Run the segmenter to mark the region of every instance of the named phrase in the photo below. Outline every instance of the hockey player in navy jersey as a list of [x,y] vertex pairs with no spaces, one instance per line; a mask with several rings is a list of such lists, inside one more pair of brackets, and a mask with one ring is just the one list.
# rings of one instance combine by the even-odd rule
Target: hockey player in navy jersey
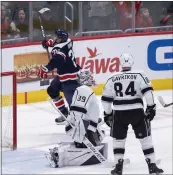
[[[104,119],[107,125],[111,127],[111,135],[113,138],[113,149],[115,161],[115,168],[111,172],[112,175],[122,175],[123,169],[123,161],[125,150],[125,145],[127,134],[128,129],[128,125],[131,124],[133,129],[135,133],[136,138],[140,141],[145,158],[148,165],[149,173],[152,174],[160,174],[164,171],[156,166],[155,154],[151,134],[151,129],[150,122],[153,120],[156,113],[156,105],[154,100],[153,91],[152,85],[147,77],[143,72],[139,71],[135,71],[131,70],[132,66],[134,62],[132,55],[128,53],[120,55],[120,63],[123,71],[115,73],[112,77],[110,77],[107,81],[105,85],[101,99],[104,110]],[[145,113],[144,111],[143,97],[145,97],[147,105]],[[113,108],[111,107],[113,103]]]
[[50,150],[46,155],[51,166],[51,167],[55,167],[74,166],[91,165],[100,163],[90,149],[87,148],[83,142],[85,135],[91,143],[107,158],[106,144],[101,143],[104,137],[104,132],[100,130],[99,123],[100,110],[98,100],[94,92],[90,87],[96,85],[95,81],[91,73],[87,70],[81,70],[78,75],[79,79],[80,86],[76,89],[73,95],[72,102],[70,108],[69,114],[66,120],[71,123],[74,128],[68,123],[65,128],[68,135],[72,138],[72,142],[69,144],[62,143],[59,147],[56,147]]
[[[59,29],[55,31],[55,35],[53,39],[45,40],[41,43],[44,48],[53,47],[51,54],[52,58],[51,59],[48,63],[47,65],[42,65],[40,69],[40,77],[43,78],[47,78],[47,73],[53,70],[53,69],[57,69],[57,74],[58,74],[53,80],[47,90],[48,95],[49,95],[58,109],[66,116],[68,115],[68,109],[65,105],[63,98],[60,95],[60,91],[62,91],[69,106],[71,105],[72,97],[76,88],[79,86],[78,79],[78,75],[77,77],[78,72],[81,68],[77,65],[75,61],[75,57],[73,51],[73,41],[68,37],[68,33],[64,30]],[[55,123],[60,123],[64,121],[64,120],[61,115],[61,117],[55,119]]]

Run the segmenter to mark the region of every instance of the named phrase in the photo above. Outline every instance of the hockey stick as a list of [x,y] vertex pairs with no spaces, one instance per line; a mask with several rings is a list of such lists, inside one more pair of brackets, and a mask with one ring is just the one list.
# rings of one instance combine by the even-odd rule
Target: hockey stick
[[[42,22],[41,15],[44,15],[42,14],[51,10],[48,8],[44,8],[40,10],[39,11],[39,16],[40,26],[43,38],[46,39],[46,37],[44,29]],[[51,58],[49,54],[48,48],[46,48],[46,49],[48,56],[49,62],[51,59]]]
[[[93,154],[100,162],[100,163],[104,163],[104,164],[108,165],[111,163],[106,160],[108,159],[104,159],[106,158],[96,149],[98,148],[94,148],[96,147],[89,141],[87,137],[84,137],[83,143],[87,146],[87,148],[91,150]],[[65,116],[61,113],[61,110],[60,112],[51,100],[49,100],[49,101],[56,111],[65,119],[72,128],[76,130],[75,126],[74,126],[68,121],[67,120]],[[124,159],[124,165],[127,164],[131,163],[130,162],[130,159],[126,158],[128,159]],[[74,138],[74,133],[73,136]]]
[[[46,39],[46,37],[43,25],[41,17],[41,15],[44,15],[42,14],[51,10],[48,8],[42,8],[41,11],[40,9],[38,13],[39,15],[40,26],[43,38]],[[42,79],[40,82],[40,86],[43,86],[51,84],[50,83],[49,79]],[[48,48],[46,48],[47,53],[49,61],[51,60],[51,58],[49,54]]]
[[167,107],[173,105],[173,102],[166,104],[161,96],[158,96],[158,100],[161,104],[163,107]]

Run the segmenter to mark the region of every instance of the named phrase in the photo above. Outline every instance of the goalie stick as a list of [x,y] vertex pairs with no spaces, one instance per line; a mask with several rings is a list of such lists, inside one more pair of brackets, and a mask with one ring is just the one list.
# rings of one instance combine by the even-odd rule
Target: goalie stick
[[[84,137],[83,143],[87,146],[87,148],[91,150],[93,154],[100,162],[100,163],[104,163],[104,164],[108,165],[111,163],[106,160],[108,159],[105,159],[105,158],[97,149],[88,139],[87,137]],[[72,128],[76,130],[74,126],[68,121],[67,120],[65,116],[56,108],[51,100],[49,100],[49,101],[56,111],[67,121]],[[127,164],[131,163],[130,162],[130,160],[131,159],[128,158],[124,159],[124,165]],[[47,158],[50,159],[47,157],[49,155],[46,155]],[[51,162],[49,160],[47,161]]]
[[158,100],[161,104],[163,107],[167,107],[173,105],[173,102],[166,104],[161,96],[158,96]]

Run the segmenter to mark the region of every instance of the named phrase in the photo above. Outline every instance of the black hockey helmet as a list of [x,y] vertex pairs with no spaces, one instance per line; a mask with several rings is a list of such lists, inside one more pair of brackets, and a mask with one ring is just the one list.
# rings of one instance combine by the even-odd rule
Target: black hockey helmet
[[62,42],[66,42],[68,38],[68,32],[62,29],[58,29],[55,31],[55,35],[59,38],[62,39]]

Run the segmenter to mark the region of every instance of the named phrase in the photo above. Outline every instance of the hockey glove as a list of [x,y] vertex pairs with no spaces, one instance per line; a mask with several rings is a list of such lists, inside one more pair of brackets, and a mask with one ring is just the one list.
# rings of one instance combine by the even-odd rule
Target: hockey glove
[[46,39],[42,41],[42,44],[43,48],[47,49],[48,47],[52,47],[53,45],[53,40],[52,39],[46,40]]
[[153,120],[155,115],[156,115],[156,104],[155,104],[151,106],[147,106],[145,114],[147,119],[149,119],[151,122]]
[[42,65],[40,68],[39,72],[39,76],[44,79],[48,78],[47,77],[47,73],[49,72],[47,68],[46,67]]
[[106,114],[104,111],[104,121],[110,128],[112,126],[113,120],[113,110],[110,114]]

